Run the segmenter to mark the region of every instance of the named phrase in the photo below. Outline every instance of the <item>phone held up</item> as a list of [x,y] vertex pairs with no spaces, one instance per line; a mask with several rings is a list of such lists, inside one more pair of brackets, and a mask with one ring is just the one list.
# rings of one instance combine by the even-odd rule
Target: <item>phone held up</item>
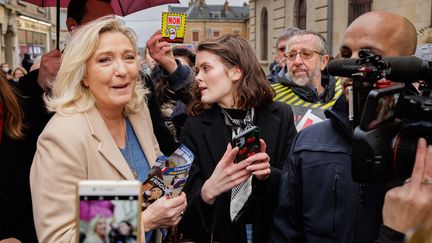
[[231,144],[233,148],[238,146],[239,150],[235,162],[237,163],[242,161],[256,153],[260,152],[260,134],[258,126],[254,126],[233,137]]
[[141,212],[140,191],[141,183],[138,181],[122,181],[100,180],[84,180],[79,183],[78,190],[78,196],[79,200],[78,205],[77,219],[78,223],[77,238],[81,242],[141,242],[140,231],[140,218]]

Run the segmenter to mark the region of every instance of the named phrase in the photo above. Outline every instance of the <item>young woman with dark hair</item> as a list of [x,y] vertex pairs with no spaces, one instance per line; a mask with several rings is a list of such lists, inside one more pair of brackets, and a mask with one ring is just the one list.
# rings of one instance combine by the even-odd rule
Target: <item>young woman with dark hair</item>
[[[190,117],[183,128],[181,139],[196,154],[185,190],[188,196],[188,206],[183,217],[178,231],[183,238],[201,241],[230,242],[246,242],[250,239],[254,242],[267,242],[274,209],[276,205],[282,167],[296,132],[293,122],[293,115],[289,105],[273,102],[274,92],[267,80],[266,76],[247,41],[235,35],[225,35],[219,38],[206,40],[198,45],[196,60],[196,77],[191,89],[192,100],[189,105]],[[260,131],[260,152],[253,155],[242,161],[234,163],[239,148],[232,148],[230,142],[232,137],[253,126],[258,126]]]

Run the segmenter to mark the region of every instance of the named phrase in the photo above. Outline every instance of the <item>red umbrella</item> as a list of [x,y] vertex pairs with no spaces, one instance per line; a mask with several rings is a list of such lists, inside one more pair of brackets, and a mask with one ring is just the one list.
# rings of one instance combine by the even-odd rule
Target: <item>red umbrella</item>
[[[112,0],[111,4],[116,15],[123,16],[152,7],[165,4],[172,3],[179,3],[179,0]],[[60,7],[66,8],[68,6],[69,0],[25,0],[26,2],[34,4],[41,7],[57,7],[56,28],[57,45],[56,48],[59,49],[59,37],[60,27],[59,29],[60,23],[59,24],[60,16]]]

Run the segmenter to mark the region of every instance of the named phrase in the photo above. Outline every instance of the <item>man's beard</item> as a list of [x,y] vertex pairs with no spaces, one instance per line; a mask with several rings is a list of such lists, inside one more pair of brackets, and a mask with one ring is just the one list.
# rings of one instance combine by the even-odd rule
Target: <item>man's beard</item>
[[293,73],[291,71],[287,72],[289,73],[289,78],[296,84],[301,87],[312,87],[314,86],[313,81],[320,73],[319,65],[316,69],[311,72],[307,72],[306,70],[306,75],[303,75],[299,77],[294,77]]

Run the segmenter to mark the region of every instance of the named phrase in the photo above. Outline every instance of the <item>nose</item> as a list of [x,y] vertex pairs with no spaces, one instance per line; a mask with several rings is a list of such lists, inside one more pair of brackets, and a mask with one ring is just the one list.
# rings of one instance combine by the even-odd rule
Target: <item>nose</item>
[[199,83],[202,82],[202,77],[201,72],[197,71],[199,72],[196,72],[195,79],[195,81]]
[[126,64],[122,61],[124,60],[116,60],[114,66],[115,70],[115,74],[118,75],[122,76],[126,74],[127,72]]
[[299,65],[303,64],[303,60],[300,53],[296,53],[296,55],[293,61],[294,66],[295,65]]
[[358,54],[358,50],[357,52],[352,52],[352,54],[350,58],[359,58]]

